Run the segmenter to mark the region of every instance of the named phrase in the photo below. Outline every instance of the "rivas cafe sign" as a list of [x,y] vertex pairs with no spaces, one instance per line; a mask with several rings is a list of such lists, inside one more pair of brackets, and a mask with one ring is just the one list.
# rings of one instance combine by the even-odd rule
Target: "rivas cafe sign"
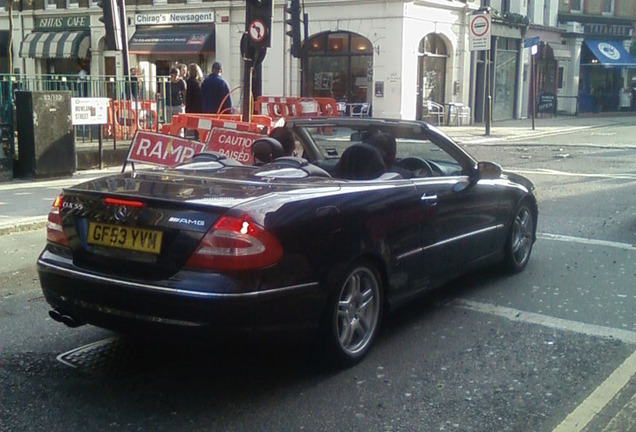
[[88,15],[82,15],[80,16],[67,16],[61,17],[57,16],[53,17],[39,17],[35,19],[35,29],[48,31],[57,30],[90,29],[90,20]]

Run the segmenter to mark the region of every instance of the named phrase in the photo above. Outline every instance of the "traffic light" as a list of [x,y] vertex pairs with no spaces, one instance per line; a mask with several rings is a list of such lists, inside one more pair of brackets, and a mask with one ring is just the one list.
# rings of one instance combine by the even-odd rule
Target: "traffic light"
[[291,0],[289,6],[285,8],[286,15],[288,16],[284,23],[290,27],[286,34],[291,37],[292,42],[291,45],[291,55],[296,58],[300,58],[302,56],[301,49],[300,17],[301,9],[299,0]]
[[122,41],[120,19],[120,10],[118,2],[120,0],[101,0],[96,4],[103,9],[103,16],[98,19],[104,23],[106,32],[105,35],[105,45],[108,50],[122,50]]
[[246,30],[248,34],[251,45],[257,48],[266,48],[271,46],[271,33],[273,14],[273,0],[247,0],[246,23]]

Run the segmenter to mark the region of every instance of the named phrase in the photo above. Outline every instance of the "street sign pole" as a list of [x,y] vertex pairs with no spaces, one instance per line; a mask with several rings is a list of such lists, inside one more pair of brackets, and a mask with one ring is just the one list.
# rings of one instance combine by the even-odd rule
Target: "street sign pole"
[[492,101],[491,86],[491,69],[490,65],[491,57],[491,19],[488,7],[475,12],[470,21],[470,33],[469,46],[471,51],[486,51],[485,55],[484,86],[486,90],[486,99],[483,107],[484,109],[485,135],[489,137],[491,128]]
[[486,80],[487,92],[486,111],[485,132],[485,136],[490,136],[491,129],[492,103],[491,75],[491,51],[489,48],[486,52]]
[[538,50],[538,45],[540,44],[540,40],[539,36],[535,36],[524,40],[524,48],[530,48],[531,72],[531,93],[530,97],[531,101],[531,106],[532,130],[535,130],[536,106],[537,76],[535,69],[535,55]]
[[251,122],[252,110],[251,103],[252,87],[253,65],[253,61],[247,58],[244,58],[244,74],[243,79],[244,83],[243,88],[243,102],[242,113],[244,122]]
[[535,130],[536,104],[536,76],[534,58],[534,56],[531,52],[531,74],[532,96],[532,130]]

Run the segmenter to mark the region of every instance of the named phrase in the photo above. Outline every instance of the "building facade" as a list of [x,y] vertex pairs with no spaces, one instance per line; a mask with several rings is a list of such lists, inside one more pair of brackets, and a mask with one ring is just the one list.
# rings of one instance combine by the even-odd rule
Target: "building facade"
[[558,13],[559,27],[564,29],[563,39],[572,56],[572,61],[564,75],[564,87],[567,92],[578,97],[578,112],[589,112],[631,110],[633,105],[631,80],[636,73],[636,64],[630,52],[633,46],[633,28],[636,16],[636,0],[561,0]]
[[[426,117],[426,101],[433,101],[448,110],[451,103],[470,107],[470,119],[481,123],[486,117],[487,101],[491,95],[490,117],[494,121],[527,117],[551,96],[559,110],[567,113],[626,109],[625,99],[635,68],[630,52],[636,11],[636,0],[460,0],[304,0],[304,12],[308,18],[301,58],[291,57],[284,0],[275,1],[271,46],[263,62],[255,69],[255,93],[276,96],[333,97],[351,113],[361,106],[377,117],[418,119]],[[172,65],[195,62],[208,74],[214,61],[223,63],[223,75],[230,88],[240,93],[244,74],[240,43],[245,27],[245,0],[135,0],[126,2],[127,61],[121,52],[106,50],[102,10],[95,0],[0,0],[0,72],[31,76],[65,76],[86,72],[90,79],[123,75],[124,63],[138,72],[146,98],[152,98],[160,91]],[[491,49],[487,51],[470,51],[469,46],[471,16],[487,7],[492,18]],[[232,97],[236,105],[241,97]]]

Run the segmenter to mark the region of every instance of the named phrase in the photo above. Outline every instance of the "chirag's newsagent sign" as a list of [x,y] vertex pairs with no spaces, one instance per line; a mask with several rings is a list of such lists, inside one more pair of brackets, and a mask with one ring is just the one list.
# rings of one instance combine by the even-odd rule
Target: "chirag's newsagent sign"
[[35,29],[48,31],[55,30],[87,29],[90,29],[90,20],[88,15],[84,16],[83,16],[43,17],[39,17],[35,19]]
[[214,23],[214,12],[178,12],[174,13],[147,13],[135,14],[135,25],[150,25],[173,24],[187,24],[210,23]]

